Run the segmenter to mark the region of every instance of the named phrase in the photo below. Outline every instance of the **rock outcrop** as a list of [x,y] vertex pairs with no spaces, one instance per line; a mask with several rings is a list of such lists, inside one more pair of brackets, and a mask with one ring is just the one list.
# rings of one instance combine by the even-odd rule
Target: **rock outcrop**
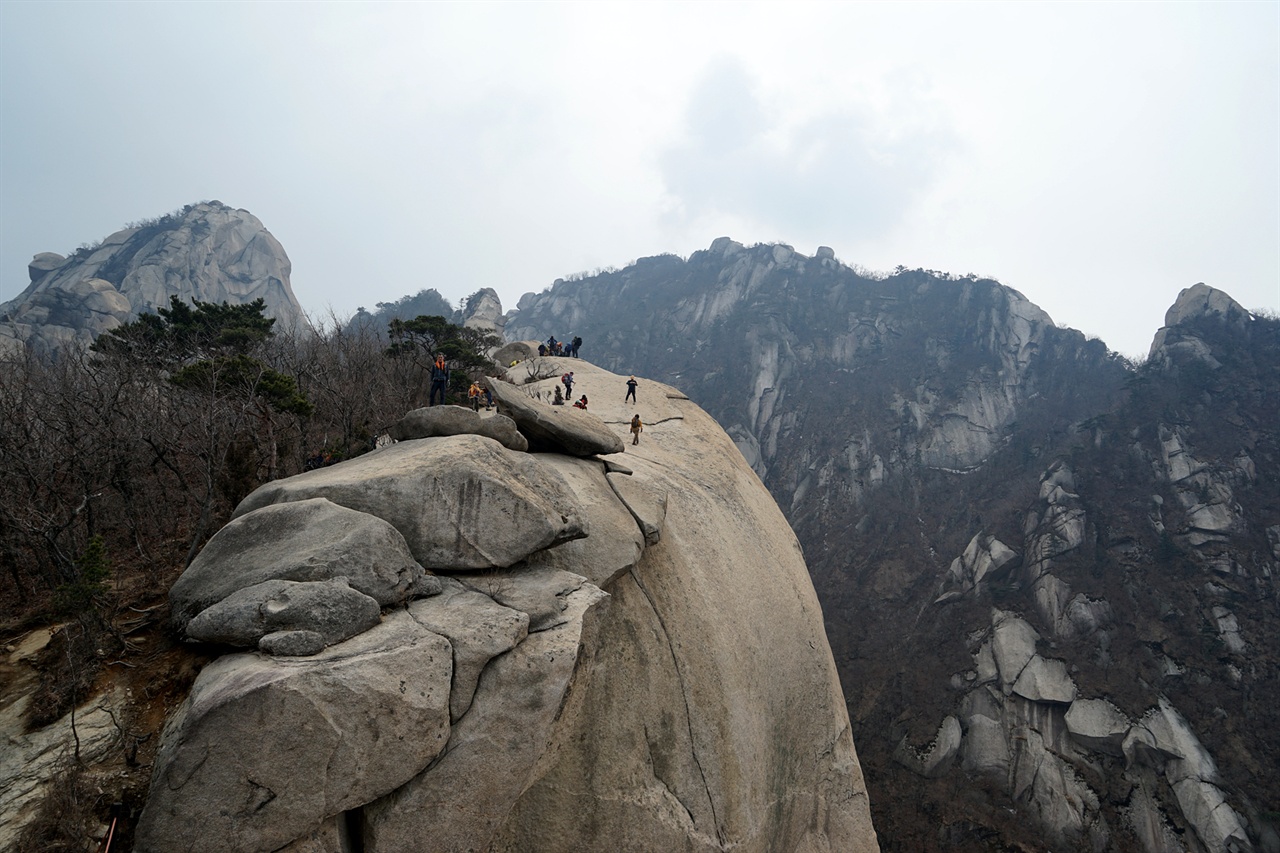
[[[557,452],[522,453],[475,433],[407,439],[352,460],[265,486],[244,500],[228,530],[264,514],[324,502],[382,519],[402,534],[413,556],[437,583],[436,594],[385,605],[379,623],[312,655],[278,654],[270,637],[291,641],[305,629],[264,636],[258,651],[225,655],[206,667],[166,728],[147,804],[137,830],[136,850],[365,851],[563,850],[676,851],[877,850],[844,702],[800,548],[768,493],[716,423],[673,388],[646,381],[648,422],[642,443],[628,447],[625,463]],[[578,360],[573,367],[601,428],[620,441],[631,415],[620,403],[624,379]],[[555,359],[517,366],[502,386],[528,401],[559,374]],[[258,563],[221,543],[198,563]],[[217,605],[183,606],[189,631]],[[180,581],[181,601],[209,602],[215,595],[191,595]]]
[[277,319],[277,328],[295,329],[302,320],[302,311],[290,287],[291,264],[282,246],[251,213],[215,201],[189,205],[181,211],[112,234],[93,247],[85,247],[68,257],[47,252],[36,255],[29,267],[30,284],[17,298],[0,305],[0,348],[25,345],[49,351],[71,344],[89,344],[99,335],[144,313],[169,305],[170,297],[216,303],[244,304],[263,298],[267,315]]
[[849,704],[879,831],[902,849],[987,850],[993,848],[1173,851],[1280,850],[1272,802],[1280,801],[1273,685],[1280,676],[1274,603],[1280,567],[1276,482],[1280,482],[1280,322],[1247,312],[1223,292],[1199,284],[1178,295],[1144,365],[1130,365],[1097,341],[1055,326],[1017,292],[992,281],[901,268],[889,276],[862,275],[822,249],[810,259],[786,246],[745,246],[724,238],[685,260],[667,255],[525,296],[507,324],[509,336],[535,339],[572,330],[611,368],[672,380],[721,422],[787,513],[805,549],[845,681],[872,687]]

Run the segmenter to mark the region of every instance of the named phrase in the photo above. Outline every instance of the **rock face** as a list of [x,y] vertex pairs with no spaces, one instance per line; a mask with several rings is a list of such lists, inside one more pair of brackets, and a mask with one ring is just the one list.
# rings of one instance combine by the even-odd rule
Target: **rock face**
[[[1251,315],[1221,291],[1198,284],[1179,295],[1142,366],[1128,364],[1078,333],[1059,328],[1015,291],[994,282],[917,270],[872,277],[843,266],[826,250],[809,258],[785,246],[746,247],[724,238],[688,258],[646,258],[625,269],[526,295],[507,323],[510,338],[541,339],[573,329],[612,370],[659,377],[678,385],[723,424],[786,512],[800,539],[826,613],[829,636],[845,682],[870,686],[849,704],[879,831],[898,850],[1083,849],[1127,851],[1280,850],[1271,803],[1280,802],[1279,743],[1280,626],[1273,611],[1280,566],[1280,496],[1280,322]],[[640,388],[646,432],[666,415],[648,409]]]
[[29,267],[30,285],[15,299],[0,305],[0,346],[26,345],[51,350],[74,343],[88,344],[101,334],[157,307],[167,307],[173,294],[185,301],[242,304],[263,298],[268,316],[277,318],[277,328],[292,329],[302,321],[302,311],[290,287],[290,264],[283,248],[254,215],[215,201],[186,206],[182,211],[111,234],[94,247],[81,249],[68,258],[47,252],[36,255]]
[[[390,608],[379,624],[312,656],[280,657],[264,637],[259,652],[227,655],[206,667],[166,728],[150,794],[136,832],[136,850],[447,851],[671,850],[676,851],[877,850],[844,701],[800,548],[773,501],[722,430],[677,390],[646,381],[656,417],[622,464],[555,453],[517,453],[482,435],[415,438],[271,486],[247,498],[232,526],[288,504],[322,500],[381,517],[401,531],[427,569],[450,568],[435,595]],[[574,364],[584,393],[601,395],[597,418],[618,437],[631,415],[606,389],[621,389],[625,379],[580,361]],[[520,554],[500,527],[510,514],[528,528]],[[488,553],[480,565],[462,566],[454,555],[434,560],[447,543],[456,553]]]

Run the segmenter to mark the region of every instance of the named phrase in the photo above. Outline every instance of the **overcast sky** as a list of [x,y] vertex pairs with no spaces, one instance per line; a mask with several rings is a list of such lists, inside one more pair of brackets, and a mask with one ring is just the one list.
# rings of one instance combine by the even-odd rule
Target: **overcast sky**
[[564,275],[665,252],[689,255],[723,234],[745,243],[785,242],[807,255],[828,244],[844,262],[880,271],[900,265],[992,276],[1019,290],[1062,323],[1100,337],[1121,353],[1144,353],[1178,290],[1204,280],[1251,308],[1280,309],[1280,3],[686,3],[72,2],[0,0],[0,302],[27,286],[26,264],[37,251],[68,252],[134,221],[210,198],[248,209],[283,243],[293,262],[293,288],[306,309],[345,314],[433,286],[454,301],[486,285],[497,289],[506,307]]

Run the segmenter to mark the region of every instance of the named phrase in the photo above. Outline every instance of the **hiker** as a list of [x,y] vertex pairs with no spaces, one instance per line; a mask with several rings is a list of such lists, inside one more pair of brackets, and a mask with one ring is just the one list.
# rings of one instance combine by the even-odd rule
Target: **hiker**
[[572,392],[572,387],[574,380],[574,373],[570,371],[562,375],[561,381],[565,389],[565,398],[570,399]]
[[630,430],[633,436],[632,445],[638,445],[640,433],[643,431],[643,425],[640,417],[637,412],[633,417],[630,424]]
[[539,343],[538,349],[538,353],[540,357],[544,357],[549,354],[545,343]]
[[628,389],[625,397],[624,398],[624,404],[629,400],[636,403],[636,389],[638,384],[634,375],[632,375],[626,383]]
[[565,403],[565,399],[562,394],[561,388],[558,384],[554,389],[554,397],[552,403],[553,406],[563,406]]
[[579,350],[582,343],[582,338],[579,336],[575,336],[572,340],[572,355],[575,359],[579,357]]
[[588,407],[588,398],[584,393],[579,400],[574,403],[574,407],[585,411]]
[[491,412],[494,402],[493,397],[493,393],[490,387],[487,384],[484,389],[484,394],[486,405],[486,410]]
[[481,388],[477,383],[473,382],[470,387],[468,393],[468,397],[472,405],[473,410],[478,412],[481,398],[483,393]]
[[440,403],[444,405],[449,373],[443,354],[438,354],[431,371],[431,382],[429,398],[429,406],[435,406],[435,398],[438,390],[440,398]]
[[553,355],[559,355],[558,349],[559,343],[555,338],[553,335],[548,338],[547,345],[548,354]]

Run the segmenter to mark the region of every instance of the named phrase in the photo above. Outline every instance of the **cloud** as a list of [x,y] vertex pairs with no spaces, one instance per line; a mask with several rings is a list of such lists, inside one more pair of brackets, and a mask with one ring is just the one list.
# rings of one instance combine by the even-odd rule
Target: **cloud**
[[684,139],[663,151],[657,160],[676,217],[687,221],[719,215],[753,220],[780,233],[821,231],[863,238],[888,231],[901,220],[909,206],[931,187],[956,141],[923,99],[899,100],[892,114],[879,113],[865,105],[829,105],[825,112],[797,117],[788,115],[785,100],[772,101],[761,95],[751,74],[737,59],[721,59],[709,66],[693,89],[685,119]]

